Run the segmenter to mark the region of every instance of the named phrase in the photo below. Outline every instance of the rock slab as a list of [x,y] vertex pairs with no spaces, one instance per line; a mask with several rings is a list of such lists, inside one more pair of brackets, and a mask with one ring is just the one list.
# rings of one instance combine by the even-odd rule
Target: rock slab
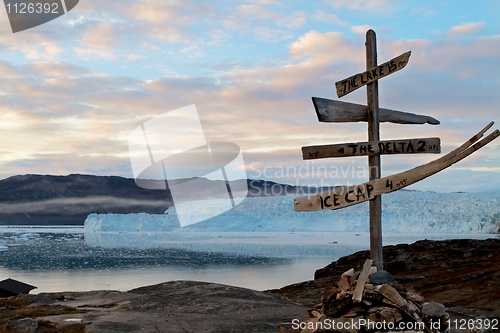
[[[83,313],[43,317],[36,319],[48,321],[59,327],[67,325],[68,320],[80,319],[87,324],[84,332],[93,333],[132,332],[166,332],[170,333],[201,332],[247,332],[274,333],[279,332],[279,326],[305,314],[308,308],[292,303],[274,295],[258,291],[220,284],[190,281],[173,281],[136,289],[126,292],[106,291],[58,293],[56,298],[49,294],[41,294],[55,299],[50,306],[63,305],[87,311]],[[35,302],[29,306],[37,306]]]

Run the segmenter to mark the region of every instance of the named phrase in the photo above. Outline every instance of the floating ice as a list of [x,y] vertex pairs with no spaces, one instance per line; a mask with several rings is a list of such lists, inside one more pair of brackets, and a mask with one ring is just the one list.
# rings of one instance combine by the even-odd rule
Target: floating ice
[[[258,232],[262,231],[283,232],[368,232],[368,204],[366,203],[334,211],[327,210],[312,212],[295,212],[293,208],[293,200],[297,195],[247,198],[238,206],[220,215],[200,223],[180,228],[174,208],[168,209],[164,215],[140,214],[90,214],[85,221],[85,232],[147,232],[162,231],[191,232],[195,231],[212,232]],[[383,196],[382,220],[384,232],[399,233],[482,233],[500,233],[500,192],[460,193],[442,193],[411,191],[398,191]]]

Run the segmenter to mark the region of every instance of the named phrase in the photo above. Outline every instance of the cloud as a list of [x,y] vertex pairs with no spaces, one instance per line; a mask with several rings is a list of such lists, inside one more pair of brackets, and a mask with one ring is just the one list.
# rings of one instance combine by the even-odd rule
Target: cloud
[[[59,53],[38,54],[38,60],[25,66],[15,66],[9,62],[0,62],[0,102],[3,108],[4,123],[0,124],[1,165],[12,172],[27,173],[64,173],[79,172],[121,174],[129,173],[127,135],[144,121],[168,111],[196,103],[209,140],[235,142],[241,146],[247,163],[258,162],[262,167],[279,165],[302,166],[300,147],[305,145],[360,141],[366,140],[366,124],[322,124],[317,121],[310,98],[314,96],[336,99],[334,82],[364,70],[365,64],[364,43],[350,40],[341,32],[323,32],[312,30],[296,35],[312,15],[294,10],[288,19],[287,8],[273,2],[262,2],[221,10],[212,4],[195,8],[188,4],[146,0],[116,7],[112,22],[107,23],[97,9],[110,8],[100,2],[85,3],[81,12],[92,11],[93,16],[75,23],[79,44],[75,44],[75,52],[90,62],[62,61]],[[444,150],[450,150],[498,115],[496,91],[500,83],[493,73],[498,70],[500,36],[474,37],[481,27],[477,25],[454,29],[435,40],[379,40],[379,63],[409,50],[413,51],[410,62],[405,69],[379,82],[381,106],[404,111],[431,115],[443,121],[440,127],[382,124],[382,138],[441,136]],[[223,53],[213,61],[202,57],[233,38],[240,38],[239,47],[248,36],[265,41],[290,40],[289,47],[279,59],[247,62]],[[208,68],[195,74],[188,72],[174,76],[163,76],[157,70],[147,80],[136,75],[155,57],[168,66],[175,66],[170,57],[194,57],[193,66]],[[134,62],[135,70],[105,74],[85,66],[98,57],[106,65],[106,59],[120,59],[117,55]],[[434,156],[419,156],[400,159],[384,158],[384,170],[397,172],[427,161]],[[38,34],[15,41],[0,37],[12,50],[19,44],[27,48],[21,50],[29,55],[36,40],[51,42],[60,47],[55,38]],[[489,162],[471,156],[466,167],[474,170],[486,163],[498,162],[498,144],[496,143],[476,156],[491,158]],[[362,88],[341,100],[365,104],[366,93]],[[365,160],[317,161],[318,164],[348,166]],[[334,15],[316,17],[340,25],[346,25]],[[350,29],[359,35],[367,30],[367,26],[354,26]],[[336,5],[361,6],[359,2],[336,1]],[[133,45],[153,51],[145,58]],[[208,29],[199,33],[200,26]]]
[[117,27],[107,22],[102,22],[88,29],[80,40],[80,47],[75,47],[74,50],[78,57],[87,58],[96,57],[101,58],[112,59],[116,58],[115,50]]
[[[451,120],[461,118],[473,121],[488,119],[495,119],[497,114],[494,108],[496,98],[492,88],[500,83],[492,73],[500,69],[497,60],[500,55],[500,36],[492,36],[461,40],[453,42],[445,38],[434,41],[422,40],[390,42],[383,42],[384,54],[388,54],[383,59],[388,59],[405,51],[412,50],[409,65],[400,73],[394,74],[394,78],[388,78],[380,81],[381,91],[397,105],[405,105],[414,109],[428,110],[434,112],[439,117],[447,117]],[[398,80],[398,85],[391,85],[389,80]],[[472,117],[471,110],[481,110]],[[390,89],[384,88],[390,86]]]
[[340,26],[350,26],[349,22],[343,20],[333,13],[322,10],[316,10],[311,14],[309,15],[310,19],[314,20],[318,20],[323,22]]
[[351,27],[351,31],[356,35],[359,37],[363,37],[365,36],[367,31],[374,28],[367,25],[356,25]]
[[344,37],[341,33],[335,32],[321,33],[314,31],[310,31],[299,37],[298,40],[292,43],[290,49],[290,54],[292,58],[301,59],[309,57],[310,61],[320,65],[325,66],[330,63],[350,61],[360,59],[362,62],[364,58],[363,50],[360,46],[355,45]]
[[396,6],[391,2],[387,0],[373,0],[369,1],[359,0],[334,0],[329,3],[335,8],[342,8],[355,11],[366,11],[374,13],[383,13],[388,14],[394,11]]
[[121,6],[120,12],[127,18],[133,21],[135,33],[140,33],[156,40],[161,40],[169,42],[180,42],[185,43],[197,38],[192,26],[200,22],[204,22],[216,19],[218,15],[217,9],[213,4],[196,2],[165,1],[157,0],[139,0],[128,6]]
[[272,3],[264,4],[249,4],[239,5],[234,8],[229,8],[230,12],[223,21],[223,26],[227,29],[231,29],[252,36],[258,40],[268,42],[276,42],[284,40],[289,40],[295,36],[295,30],[303,26],[307,20],[307,14],[301,11],[295,10],[290,11],[284,6],[279,6]]
[[131,54],[127,55],[127,60],[132,61],[138,61],[147,59],[147,57],[145,56],[143,56],[135,54]]
[[[52,172],[69,171],[73,168],[81,170],[102,164],[91,161],[79,164],[79,156],[99,156],[104,160],[109,156],[117,157],[126,150],[126,145],[120,135],[125,124],[133,122],[134,118],[123,117],[123,107],[108,109],[99,104],[100,96],[122,91],[135,83],[124,79],[92,76],[87,69],[63,63],[34,63],[21,67],[1,65],[3,73],[8,72],[9,76],[0,78],[0,102],[3,106],[4,120],[0,125],[0,139],[4,152],[0,160],[10,166],[10,172],[33,173],[35,169],[45,169],[48,174],[53,166]],[[16,165],[16,161],[24,162]]]
[[23,66],[23,69],[31,75],[45,79],[58,78],[62,77],[66,78],[84,75],[90,73],[89,69],[79,66],[64,62],[32,62]]
[[5,53],[10,54],[22,53],[28,60],[37,61],[50,61],[57,60],[63,52],[63,49],[56,37],[49,33],[24,33],[21,38],[16,34],[1,33],[0,36],[0,45]]
[[235,10],[235,15],[239,18],[245,18],[249,21],[253,21],[257,20],[265,22],[274,22],[278,26],[292,29],[300,27],[305,23],[305,14],[300,11],[294,11],[291,13],[287,13],[286,15],[275,10],[271,10],[270,7],[254,5],[239,5]]
[[473,35],[484,31],[486,27],[486,23],[482,21],[480,22],[471,22],[460,25],[454,26],[446,33],[446,36],[449,37],[455,38]]

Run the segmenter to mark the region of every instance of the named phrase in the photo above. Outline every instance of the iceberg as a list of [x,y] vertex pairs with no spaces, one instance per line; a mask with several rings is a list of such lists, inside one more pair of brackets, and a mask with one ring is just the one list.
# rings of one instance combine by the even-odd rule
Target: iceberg
[[[84,225],[85,234],[100,232],[368,232],[368,204],[365,203],[334,211],[327,210],[311,212],[295,212],[293,208],[293,199],[298,195],[287,195],[284,196],[248,197],[239,205],[221,214],[196,224],[180,228],[175,208],[171,207],[163,214],[156,215],[143,213],[137,214],[89,214]],[[402,190],[382,196],[382,216],[383,232],[396,233],[442,234],[450,233],[454,234],[461,233],[493,234],[500,233],[500,191],[484,192],[472,192],[440,193]],[[210,215],[210,205],[205,205],[203,214]]]

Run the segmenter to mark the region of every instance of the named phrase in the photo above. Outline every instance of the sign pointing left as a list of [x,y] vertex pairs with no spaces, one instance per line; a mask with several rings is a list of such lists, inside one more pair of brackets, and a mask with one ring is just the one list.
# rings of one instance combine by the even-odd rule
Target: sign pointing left
[[368,70],[364,72],[356,74],[350,77],[340,81],[336,82],[337,94],[339,98],[346,95],[351,92],[368,84],[402,69],[406,66],[409,60],[410,54],[411,56],[411,51],[409,51],[389,61]]
[[326,145],[310,146],[302,147],[303,160],[339,157],[360,156],[366,156],[396,154],[408,154],[431,153],[441,153],[440,138],[417,138],[415,139],[407,139],[389,140],[374,142],[366,142],[346,143]]

